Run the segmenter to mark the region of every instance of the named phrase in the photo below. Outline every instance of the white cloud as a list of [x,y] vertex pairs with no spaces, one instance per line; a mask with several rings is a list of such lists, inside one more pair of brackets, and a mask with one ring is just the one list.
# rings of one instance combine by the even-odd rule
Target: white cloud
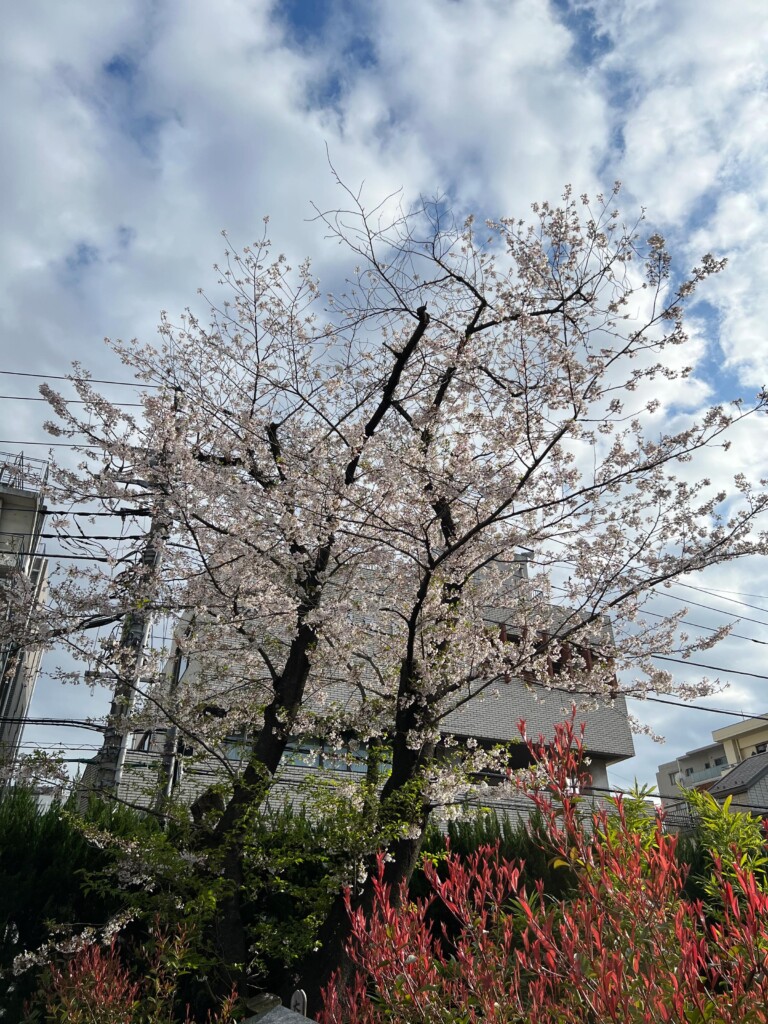
[[579,6],[594,13],[597,25],[611,43],[599,64],[608,88],[613,85],[625,100],[613,111],[624,142],[615,155],[616,164],[631,193],[648,205],[652,219],[667,229],[691,263],[711,248],[731,259],[731,267],[709,291],[722,319],[722,343],[727,366],[734,369],[743,383],[752,384],[755,378],[768,379],[768,341],[764,327],[768,313],[768,297],[763,286],[768,265],[765,240],[766,190],[768,183],[768,120],[765,116],[768,44],[768,8],[759,0],[743,0],[737,11],[725,4],[695,0],[640,0],[619,4],[604,0],[591,0]]
[[573,40],[550,5],[533,0],[499,4],[476,0],[460,3],[428,0],[416,5],[400,0],[377,5],[374,32],[380,64],[372,73],[387,96],[395,121],[419,138],[421,145],[432,155],[441,178],[455,185],[460,201],[499,213],[523,213],[534,198],[557,198],[566,182],[573,180],[589,188],[595,180],[595,162],[607,139],[606,103],[591,76],[578,70],[569,59]]

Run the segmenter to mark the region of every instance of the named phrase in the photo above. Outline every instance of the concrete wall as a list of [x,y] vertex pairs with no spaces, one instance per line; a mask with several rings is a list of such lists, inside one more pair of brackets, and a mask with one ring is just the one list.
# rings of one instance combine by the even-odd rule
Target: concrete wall
[[[343,794],[346,787],[355,787],[365,775],[357,772],[319,768],[313,764],[283,763],[264,807],[277,811],[287,804],[297,806],[307,801],[312,783],[329,783]],[[500,817],[508,818],[514,823],[528,820],[533,810],[532,800],[504,785],[491,786],[479,794],[459,792],[447,810],[438,809],[435,816],[438,823],[448,815],[473,815],[481,808],[492,810]],[[128,750],[119,791],[119,798],[136,807],[147,808],[152,804],[162,760],[160,752]],[[222,781],[223,773],[212,768],[210,763],[188,763],[182,771],[175,795],[182,803],[190,804],[211,786]],[[592,796],[596,807],[606,806],[607,768],[604,762],[594,760],[589,768],[595,788],[594,792],[588,790],[585,795]],[[82,802],[87,801],[87,791],[96,785],[98,774],[92,765],[87,765],[81,781]]]
[[598,704],[594,701],[538,685],[529,686],[513,678],[509,683],[500,682],[474,697],[460,708],[446,716],[441,725],[442,731],[462,736],[482,737],[491,740],[507,742],[519,739],[517,724],[520,719],[525,720],[528,737],[536,738],[540,733],[548,741],[552,739],[555,725],[568,718],[575,703],[577,708],[577,723],[585,722],[585,748],[593,755],[603,755],[607,763],[634,756],[634,746],[624,698],[619,696],[615,701]]
[[764,749],[768,748],[768,720],[751,718],[713,731],[713,739],[723,744],[729,763],[736,764],[761,751],[756,748],[765,744]]
[[[0,617],[6,613],[7,602],[14,592],[5,589],[19,583],[18,570],[26,576],[31,592],[31,609],[45,600],[47,584],[47,559],[35,553],[42,519],[40,508],[41,494],[18,489],[0,483]],[[16,759],[23,730],[23,720],[26,716],[37,680],[43,649],[27,648],[21,651],[13,644],[0,645],[0,718],[18,721],[0,721],[0,761],[4,767],[3,772],[11,772]]]
[[729,762],[724,746],[718,742],[686,753],[675,760],[660,765],[656,775],[658,791],[662,798],[672,802],[680,798],[678,784],[685,788],[706,788],[722,775],[733,762]]

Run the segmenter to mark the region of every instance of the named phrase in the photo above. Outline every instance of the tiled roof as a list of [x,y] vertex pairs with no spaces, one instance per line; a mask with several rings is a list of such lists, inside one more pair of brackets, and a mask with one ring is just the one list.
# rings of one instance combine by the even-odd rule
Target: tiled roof
[[714,796],[724,796],[730,793],[747,789],[761,777],[768,772],[768,751],[760,754],[753,755],[734,767],[731,771],[714,783],[708,791]]

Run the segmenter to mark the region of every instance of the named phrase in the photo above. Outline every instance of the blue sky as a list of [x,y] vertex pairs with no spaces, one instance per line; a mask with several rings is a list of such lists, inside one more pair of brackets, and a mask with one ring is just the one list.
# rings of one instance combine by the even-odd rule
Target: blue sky
[[[101,342],[104,335],[153,338],[160,309],[180,310],[193,300],[198,285],[211,286],[223,228],[243,244],[255,237],[268,213],[272,238],[293,260],[309,254],[326,280],[339,273],[338,252],[329,250],[311,217],[311,203],[334,205],[334,186],[325,150],[346,182],[364,185],[371,202],[401,187],[406,197],[445,191],[460,213],[525,216],[532,201],[557,198],[568,181],[577,193],[608,190],[616,178],[624,182],[622,206],[629,216],[644,205],[651,225],[670,237],[681,268],[711,249],[729,257],[729,270],[712,285],[699,311],[693,383],[664,407],[667,416],[717,397],[752,396],[768,379],[768,227],[767,8],[763,0],[741,0],[737,8],[712,0],[296,0],[279,2],[131,0],[111,5],[75,0],[63,6],[34,0],[5,12],[0,83],[10,101],[0,113],[5,158],[0,173],[4,231],[0,240],[0,366],[59,374],[78,358],[98,376],[120,378],[125,372]],[[648,706],[640,714],[671,741],[659,751],[640,739],[637,765],[619,771],[649,781],[656,762],[706,741],[716,717]],[[764,422],[748,425],[728,460],[713,456],[712,477],[742,468],[751,477],[765,476]],[[0,439],[44,440],[39,404],[0,401]],[[768,623],[768,580],[762,565],[718,570],[705,578],[708,589],[762,594]],[[93,708],[79,691],[62,691],[42,677],[34,707],[38,715]],[[736,680],[726,704],[755,712],[768,709],[766,685]],[[755,672],[757,644],[731,640],[711,661]],[[35,395],[34,382],[6,378],[5,394]]]

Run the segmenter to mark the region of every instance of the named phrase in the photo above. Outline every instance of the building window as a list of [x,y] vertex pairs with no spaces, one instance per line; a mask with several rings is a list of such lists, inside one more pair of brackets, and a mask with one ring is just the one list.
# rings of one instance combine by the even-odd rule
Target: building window
[[764,753],[768,747],[768,742],[763,742],[756,745],[756,753]]
[[286,746],[282,760],[284,764],[301,767],[316,768],[319,764],[319,750],[318,746],[308,743],[301,744],[296,741],[290,740]]
[[719,766],[726,765],[727,761],[726,757],[722,756],[714,759],[714,766]]
[[147,752],[151,749],[151,744],[152,734],[151,730],[146,730],[135,743],[134,749],[138,751]]
[[227,736],[223,743],[223,751],[225,756],[228,761],[246,761],[252,751],[253,744],[246,739],[243,734]]

